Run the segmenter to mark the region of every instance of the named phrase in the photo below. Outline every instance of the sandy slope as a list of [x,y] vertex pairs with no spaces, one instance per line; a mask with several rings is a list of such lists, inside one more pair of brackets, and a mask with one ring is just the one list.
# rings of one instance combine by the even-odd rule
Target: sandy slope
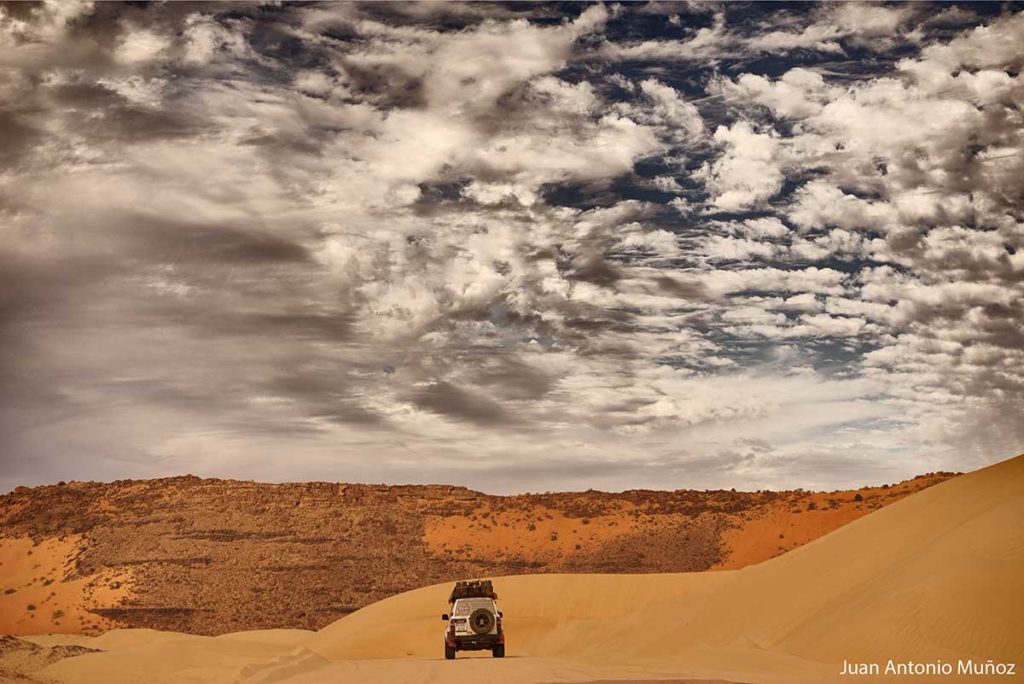
[[[73,682],[197,681],[214,682],[450,682],[453,674],[496,682],[543,682],[699,678],[754,682],[818,682],[859,680],[837,675],[841,659],[885,662],[888,658],[924,661],[939,658],[1024,660],[1024,456],[944,483],[889,506],[783,556],[739,571],[665,575],[552,575],[496,579],[509,636],[509,659],[463,656],[453,663],[440,659],[442,621],[447,584],[409,592],[368,607],[314,634],[238,634],[215,638],[119,631],[107,637],[107,652],[66,659],[44,668],[42,675]],[[955,678],[912,677],[904,681],[962,681]],[[888,677],[865,677],[858,681],[899,681]],[[1021,680],[1017,678],[993,677],[991,681]]]
[[86,632],[113,627],[111,622],[91,612],[89,608],[114,606],[130,594],[131,573],[108,570],[82,577],[69,578],[69,572],[81,546],[80,535],[72,535],[65,538],[45,540],[38,544],[26,537],[0,539],[0,617],[0,634],[31,634],[43,631]]
[[[497,578],[500,609],[504,612],[510,651],[536,656],[575,653],[604,632],[608,625],[625,618],[635,611],[643,611],[665,601],[684,602],[695,596],[703,595],[727,582],[733,572],[639,575],[543,575]],[[435,657],[443,652],[440,645],[444,626],[439,613],[447,609],[446,599],[451,587],[446,583],[413,591],[372,605],[318,632],[306,645],[312,650],[332,660],[401,657]],[[395,616],[407,617],[395,622]]]
[[[817,660],[834,661],[844,658],[868,660],[879,655],[920,660],[969,656],[1009,659],[1024,656],[1024,456],[917,494],[777,559],[738,572],[728,585],[671,637],[724,644],[753,643],[759,648],[790,653]],[[641,652],[663,654],[667,640],[639,646]],[[741,612],[746,615],[740,626],[727,617]]]

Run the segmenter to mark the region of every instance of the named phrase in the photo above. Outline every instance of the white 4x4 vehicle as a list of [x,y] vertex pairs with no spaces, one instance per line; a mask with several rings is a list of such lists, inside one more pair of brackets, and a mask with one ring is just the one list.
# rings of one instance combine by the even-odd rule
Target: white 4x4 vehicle
[[502,625],[502,613],[497,608],[496,600],[498,594],[494,593],[490,580],[480,581],[457,582],[449,598],[450,612],[441,616],[447,623],[444,639],[445,643],[445,659],[454,659],[458,650],[491,650],[493,657],[500,658],[505,655],[505,637]]

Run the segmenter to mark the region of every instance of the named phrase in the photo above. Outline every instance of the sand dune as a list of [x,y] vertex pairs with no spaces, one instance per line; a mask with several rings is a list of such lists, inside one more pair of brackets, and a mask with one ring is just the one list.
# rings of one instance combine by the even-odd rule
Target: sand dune
[[0,538],[0,564],[3,589],[0,593],[0,634],[31,634],[44,631],[75,632],[108,629],[116,625],[87,609],[115,605],[130,594],[130,573],[109,570],[79,577],[67,577],[81,549],[81,535],[70,535],[66,537],[45,539],[36,545],[29,537]]
[[[873,662],[970,658],[1012,661],[1024,652],[1024,456],[944,483],[889,506],[788,554],[738,571],[651,575],[538,575],[495,579],[508,629],[508,657],[503,661],[462,653],[454,663],[441,660],[441,619],[448,584],[423,588],[376,603],[315,633],[241,633],[215,638],[121,630],[82,642],[107,651],[62,660],[43,669],[40,675],[68,682],[378,682],[442,682],[457,676],[518,683],[691,678],[759,682],[900,681],[893,677],[839,677],[841,660]],[[963,681],[954,677],[917,677],[905,681]],[[1006,677],[973,677],[968,681],[1014,681]]]
[[[544,575],[505,577],[495,580],[500,590],[499,606],[504,613],[510,644],[514,641],[516,652],[535,656],[579,652],[609,626],[633,613],[667,601],[685,601],[708,592],[728,581],[733,572],[636,575]],[[320,631],[306,643],[310,649],[332,660],[405,657],[435,657],[443,652],[439,646],[444,626],[439,614],[447,609],[446,599],[451,587],[445,583],[413,591],[374,604]]]
[[[1010,659],[1024,655],[1024,458],[1019,458],[917,494],[774,560],[741,571],[672,637],[729,645],[744,642],[817,660],[872,659],[878,655],[925,660],[965,656]],[[640,647],[641,652],[663,653],[665,640]],[[740,625],[727,616],[745,614]]]

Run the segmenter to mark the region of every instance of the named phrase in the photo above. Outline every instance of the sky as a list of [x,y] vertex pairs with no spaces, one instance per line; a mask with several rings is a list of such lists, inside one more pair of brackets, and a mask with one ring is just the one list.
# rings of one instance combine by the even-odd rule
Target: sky
[[1021,4],[474,4],[234,4],[53,2],[0,8],[0,490],[61,480],[107,480],[184,474],[241,479],[460,484],[489,492],[650,488],[839,488],[893,481],[936,470],[970,470],[1024,451],[1024,10]]

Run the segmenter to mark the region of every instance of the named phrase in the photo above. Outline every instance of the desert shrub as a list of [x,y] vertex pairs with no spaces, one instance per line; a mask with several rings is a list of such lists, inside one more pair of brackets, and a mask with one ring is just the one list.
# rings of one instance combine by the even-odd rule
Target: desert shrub
[[816,510],[817,506],[815,502],[814,501],[810,501],[807,506],[807,510]]
[[532,531],[531,532],[536,530],[536,526],[535,524],[531,522],[527,527],[528,531]]
[[860,492],[856,493],[854,497],[854,501],[858,501],[858,502],[863,500],[863,497]]
[[12,594],[16,592],[16,589],[12,588],[9,588],[4,590],[4,594],[8,594],[6,595]]
[[551,532],[550,537],[549,536],[550,541],[557,541],[558,539],[558,533],[556,532]]
[[29,611],[34,611],[36,610],[36,606],[37,605],[29,603],[31,604],[28,604],[27,609]]
[[59,609],[54,611],[53,610],[52,617],[53,620],[57,620],[63,617],[64,615],[64,611]]

